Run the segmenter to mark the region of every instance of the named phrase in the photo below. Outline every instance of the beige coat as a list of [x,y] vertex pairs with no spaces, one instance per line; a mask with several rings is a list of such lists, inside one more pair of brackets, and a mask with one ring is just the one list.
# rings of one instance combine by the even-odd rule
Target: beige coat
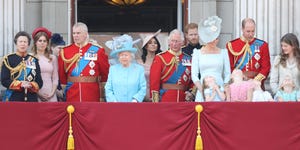
[[278,56],[275,57],[274,62],[272,65],[270,76],[270,85],[273,93],[275,94],[279,88],[280,82],[281,84],[283,80],[286,75],[290,74],[294,80],[296,87],[298,90],[300,86],[300,71],[297,66],[296,63],[290,64],[287,61],[287,66],[285,67],[279,64],[280,58],[279,54]]

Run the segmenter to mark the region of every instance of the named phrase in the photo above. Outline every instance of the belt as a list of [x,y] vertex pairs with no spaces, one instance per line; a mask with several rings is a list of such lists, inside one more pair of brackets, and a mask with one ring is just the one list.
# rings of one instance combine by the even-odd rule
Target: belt
[[184,85],[172,84],[164,83],[166,84],[162,84],[162,89],[166,89],[177,90],[185,90],[188,88]]
[[100,78],[99,77],[89,76],[78,76],[80,77],[69,76],[67,81],[70,82],[96,82],[100,81]]
[[253,79],[256,75],[257,77],[258,72],[250,71],[246,71],[242,73],[244,74],[244,76],[249,79]]

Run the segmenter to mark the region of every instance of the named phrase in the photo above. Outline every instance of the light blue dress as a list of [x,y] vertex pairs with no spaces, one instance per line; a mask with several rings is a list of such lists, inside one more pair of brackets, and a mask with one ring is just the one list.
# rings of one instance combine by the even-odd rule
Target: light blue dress
[[[230,64],[227,50],[225,49],[221,49],[221,52],[217,54],[203,54],[200,50],[194,49],[192,60],[192,67],[191,69],[192,79],[194,83],[198,81],[202,84],[203,79],[207,76],[213,76],[219,86],[224,87],[224,83],[228,83],[229,82],[231,73],[230,68]],[[195,101],[199,102],[203,102],[204,100],[202,94],[197,90]],[[201,76],[201,80],[198,76],[199,72]]]
[[107,82],[105,86],[106,101],[109,102],[130,102],[134,99],[139,100],[137,101],[142,102],[146,94],[146,81],[144,73],[144,69],[141,65],[134,63],[130,63],[132,64],[128,67],[124,67],[120,64],[116,64],[110,67],[109,72],[108,78]]
[[296,90],[292,91],[292,93],[287,93],[282,90],[278,90],[275,95],[274,98],[274,99],[278,101],[278,97],[280,97],[284,100],[283,101],[287,102],[288,101],[292,101],[296,102],[299,98],[300,100],[300,91]]
[[[204,89],[204,95],[207,95],[212,96],[213,92],[213,89],[211,88],[208,88]],[[213,100],[214,101],[222,101],[222,100],[219,94],[216,92],[216,94]],[[223,92],[224,92],[224,88],[222,87],[220,87],[220,91]]]

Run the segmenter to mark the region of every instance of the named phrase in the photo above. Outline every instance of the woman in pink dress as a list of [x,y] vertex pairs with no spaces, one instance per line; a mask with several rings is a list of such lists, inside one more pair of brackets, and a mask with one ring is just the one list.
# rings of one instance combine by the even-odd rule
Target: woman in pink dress
[[231,76],[232,83],[229,86],[229,98],[228,96],[226,100],[229,101],[233,101],[233,102],[237,101],[244,102],[248,102],[252,101],[253,92],[254,84],[252,80],[244,81],[243,78],[243,72],[239,69],[234,69]]
[[38,101],[41,102],[57,102],[56,89],[57,89],[58,81],[58,66],[57,59],[54,55],[50,54],[49,41],[51,37],[51,33],[48,29],[41,27],[39,27],[34,30],[32,34],[32,37],[34,41],[34,45],[32,48],[32,50],[34,54],[34,56],[38,58],[41,70],[41,74],[44,85],[39,91],[38,94]]
[[162,52],[160,48],[160,44],[156,36],[160,33],[161,30],[159,30],[155,33],[147,36],[143,39],[142,51],[143,50],[141,58],[136,61],[143,66],[145,71],[145,76],[147,83],[147,88],[146,95],[144,101],[145,102],[151,102],[150,98],[149,97],[150,93],[149,89],[150,90],[149,82],[150,68],[152,64],[154,58],[156,54]]

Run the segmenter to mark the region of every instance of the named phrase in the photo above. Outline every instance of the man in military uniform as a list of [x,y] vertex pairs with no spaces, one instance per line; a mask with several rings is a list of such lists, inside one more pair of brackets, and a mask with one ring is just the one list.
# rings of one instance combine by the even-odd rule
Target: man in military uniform
[[246,79],[254,79],[260,81],[263,88],[265,78],[266,79],[270,71],[270,59],[269,52],[268,43],[262,40],[258,39],[254,37],[255,31],[255,27],[256,25],[254,20],[250,18],[247,18],[242,21],[242,31],[243,35],[241,37],[227,43],[226,46],[228,50],[229,60],[230,58],[231,72],[235,68],[241,69],[243,72]]
[[194,23],[190,23],[185,26],[185,37],[187,41],[187,45],[186,46],[182,48],[182,52],[190,56],[192,56],[194,48],[199,49],[202,47],[199,42],[198,25]]
[[168,39],[169,45],[169,50],[163,52],[156,55],[150,69],[150,96],[153,102],[179,102],[186,101],[186,92],[191,88],[193,84],[191,78],[191,57],[182,53],[181,48],[184,38],[183,33],[176,29],[171,31]]
[[2,66],[1,71],[1,82],[3,86],[7,88],[4,96],[3,101],[20,101],[37,102],[37,93],[39,89],[43,86],[43,82],[41,76],[40,65],[39,67],[38,59],[31,55],[26,52],[30,44],[31,39],[29,34],[23,31],[19,31],[16,35],[14,39],[14,43],[16,44],[16,53],[10,54],[4,57]]
[[[185,34],[185,39],[186,37],[187,45],[181,49],[183,53],[192,57],[193,51],[195,49],[200,50],[202,46],[201,44],[200,46],[199,40],[198,25],[195,23],[190,23],[186,25],[184,30]],[[187,98],[191,100],[189,101],[193,101],[194,100],[197,89],[195,85],[190,91],[190,93],[187,93]],[[199,73],[199,80],[201,76]],[[190,95],[191,94],[193,95]]]
[[88,42],[88,30],[87,26],[83,23],[78,22],[73,27],[73,37],[74,43],[68,46],[64,47],[61,51],[58,59],[59,69],[59,75],[61,84],[65,86],[66,102],[82,102],[86,101],[95,102],[104,101],[104,84],[107,79],[109,68],[108,57],[105,53],[105,50],[97,45],[94,45]]

